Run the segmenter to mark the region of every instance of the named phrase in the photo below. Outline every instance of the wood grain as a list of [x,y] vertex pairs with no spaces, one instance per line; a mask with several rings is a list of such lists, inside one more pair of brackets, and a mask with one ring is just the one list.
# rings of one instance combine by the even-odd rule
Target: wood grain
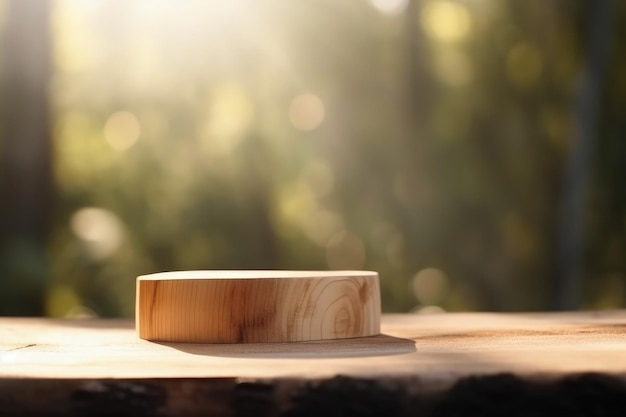
[[137,330],[140,337],[147,340],[167,342],[218,343],[287,342],[351,338],[377,335],[380,331],[380,300],[378,276],[376,272],[360,271],[180,271],[141,276],[137,278],[136,317]]
[[269,378],[287,377],[324,378],[342,375],[361,377],[398,377],[419,376],[421,381],[450,382],[462,377],[506,372],[518,375],[549,374],[565,375],[581,372],[615,373],[626,376],[626,311],[554,314],[504,314],[476,313],[424,315],[382,315],[381,335],[361,338],[290,343],[215,344],[155,343],[138,338],[131,320],[64,320],[0,318],[0,378]]
[[373,415],[376,409],[380,415],[423,416],[474,415],[569,415],[626,416],[626,310],[551,314],[536,313],[514,314],[471,313],[382,315],[380,335],[360,338],[287,343],[203,344],[151,342],[138,338],[132,320],[68,320],[0,318],[0,415],[119,415],[123,416],[284,415],[283,410],[296,410],[292,415]]

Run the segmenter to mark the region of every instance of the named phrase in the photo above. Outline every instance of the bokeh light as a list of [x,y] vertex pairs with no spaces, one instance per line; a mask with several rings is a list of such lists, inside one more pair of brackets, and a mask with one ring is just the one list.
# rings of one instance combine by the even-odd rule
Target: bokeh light
[[462,86],[468,84],[471,80],[473,75],[470,61],[467,55],[462,51],[455,49],[446,49],[438,52],[435,56],[434,63],[435,73],[441,82],[447,85],[454,87]]
[[421,23],[425,33],[434,40],[445,42],[455,42],[463,40],[469,35],[472,28],[472,21],[469,12],[464,4],[458,1],[448,0],[431,0],[424,5],[421,14]]
[[317,128],[323,121],[325,117],[325,109],[324,105],[319,97],[313,94],[308,93],[296,96],[291,103],[289,109],[289,118],[293,125],[295,127],[299,130],[306,131],[311,131]]
[[96,260],[102,260],[111,256],[119,247],[123,240],[124,234],[121,222],[115,214],[108,210],[102,208],[92,207],[86,207],[78,210],[72,215],[70,223],[72,231],[80,240],[84,244],[88,254]]
[[[35,219],[20,223],[27,231],[40,222],[46,231],[25,242],[23,230],[11,237],[0,227],[0,275],[17,279],[0,281],[0,310],[12,302],[20,281],[27,296],[32,276],[45,283],[46,312],[56,316],[133,316],[134,276],[158,270],[256,268],[303,269],[363,268],[379,271],[385,312],[550,309],[558,240],[567,241],[554,225],[564,205],[565,174],[583,118],[578,117],[589,55],[588,20],[596,3],[442,0],[381,0],[297,3],[284,0],[147,1],[126,2],[55,0],[46,13],[51,25],[49,31],[7,15],[0,16],[0,35],[10,41],[0,52],[0,65],[19,64],[28,53],[40,61],[48,54],[32,52],[47,47],[53,64],[29,66],[15,75],[37,75],[47,123],[27,115],[38,103],[8,117],[35,84],[15,82],[0,70],[3,93],[18,88],[5,107],[0,142],[0,180],[5,179],[4,215]],[[597,134],[583,162],[590,168],[584,212],[594,211],[579,227],[587,235],[577,277],[584,280],[580,308],[619,308],[626,302],[625,226],[620,111],[625,94],[623,31],[615,30],[607,47],[611,57],[599,92]],[[27,45],[38,35],[39,48],[9,48],[13,43]],[[42,196],[50,196],[49,203],[32,203]],[[46,2],[33,1],[33,11]]]
[[228,155],[240,142],[242,138],[251,126],[255,117],[255,109],[251,99],[243,87],[234,83],[220,85],[211,92],[209,106],[205,115],[206,121],[206,125],[204,133],[204,142],[206,147],[213,152],[222,155]]
[[535,47],[527,43],[519,43],[512,48],[508,54],[506,62],[506,68],[508,77],[513,84],[521,89],[528,89],[537,83],[542,71],[542,62],[539,53]]
[[141,133],[141,128],[137,117],[128,111],[114,112],[107,120],[104,127],[104,133],[107,143],[114,149],[118,151],[124,151],[133,146],[139,138]]
[[449,286],[448,279],[444,272],[435,268],[425,268],[417,273],[413,278],[412,285],[415,296],[422,305],[429,305],[436,304],[442,301],[446,294]]

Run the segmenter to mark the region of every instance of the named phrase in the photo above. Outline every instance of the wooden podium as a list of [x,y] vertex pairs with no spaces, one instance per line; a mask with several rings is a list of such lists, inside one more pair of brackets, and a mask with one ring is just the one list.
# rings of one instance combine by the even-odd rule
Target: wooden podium
[[380,331],[380,296],[378,276],[377,272],[359,271],[177,271],[137,277],[136,322],[139,336],[146,340],[173,342],[208,343],[288,342],[351,338],[377,335]]

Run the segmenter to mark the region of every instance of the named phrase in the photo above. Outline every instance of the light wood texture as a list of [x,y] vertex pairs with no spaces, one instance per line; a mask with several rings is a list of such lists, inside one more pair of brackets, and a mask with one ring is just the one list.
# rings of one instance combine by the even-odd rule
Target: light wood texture
[[382,317],[382,335],[361,338],[288,343],[216,344],[155,343],[139,339],[130,320],[65,320],[0,318],[0,415],[59,416],[94,415],[145,416],[149,415],[186,416],[372,415],[370,409],[380,410],[379,415],[425,416],[498,415],[572,415],[581,410],[579,415],[626,416],[626,310],[600,313],[388,315]]
[[348,375],[364,377],[401,376],[419,376],[424,380],[453,381],[463,376],[509,372],[519,374],[564,374],[580,372],[602,372],[626,375],[626,311],[552,314],[499,314],[479,313],[424,315],[383,315],[381,335],[362,338],[291,343],[209,344],[155,343],[138,339],[132,322],[119,320],[96,320],[92,321],[0,318],[0,378],[14,377],[20,378],[260,378],[295,377],[314,378]]
[[376,272],[360,271],[179,271],[141,276],[137,278],[136,322],[139,336],[147,340],[167,342],[213,343],[288,342],[351,338],[377,335],[380,331],[380,300],[378,276]]

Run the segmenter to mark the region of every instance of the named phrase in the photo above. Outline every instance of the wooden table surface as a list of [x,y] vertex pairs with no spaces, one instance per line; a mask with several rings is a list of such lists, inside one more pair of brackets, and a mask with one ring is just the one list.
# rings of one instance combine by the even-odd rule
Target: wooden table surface
[[[334,341],[262,344],[214,345],[166,343],[153,343],[137,338],[132,320],[69,320],[0,318],[0,414],[28,409],[30,414],[47,413],[61,415],[79,410],[87,411],[94,397],[111,408],[116,401],[103,401],[121,389],[126,399],[138,395],[145,400],[141,408],[123,408],[133,414],[164,415],[192,414],[213,410],[218,414],[229,414],[235,397],[250,388],[259,398],[268,395],[279,403],[293,403],[298,396],[292,392],[305,386],[316,392],[327,382],[347,387],[356,382],[400,388],[405,399],[429,392],[447,392],[464,381],[506,377],[516,381],[560,381],[564,378],[598,376],[626,384],[626,311],[603,312],[507,314],[478,313],[420,315],[384,315],[382,323],[382,334],[378,336]],[[169,399],[148,401],[144,398],[153,388]],[[196,396],[195,405],[205,404],[192,409],[187,403],[190,396]],[[282,406],[272,406],[269,415],[277,415]],[[626,402],[626,386],[618,385],[618,392],[621,388]],[[205,401],[196,401],[201,390]]]

